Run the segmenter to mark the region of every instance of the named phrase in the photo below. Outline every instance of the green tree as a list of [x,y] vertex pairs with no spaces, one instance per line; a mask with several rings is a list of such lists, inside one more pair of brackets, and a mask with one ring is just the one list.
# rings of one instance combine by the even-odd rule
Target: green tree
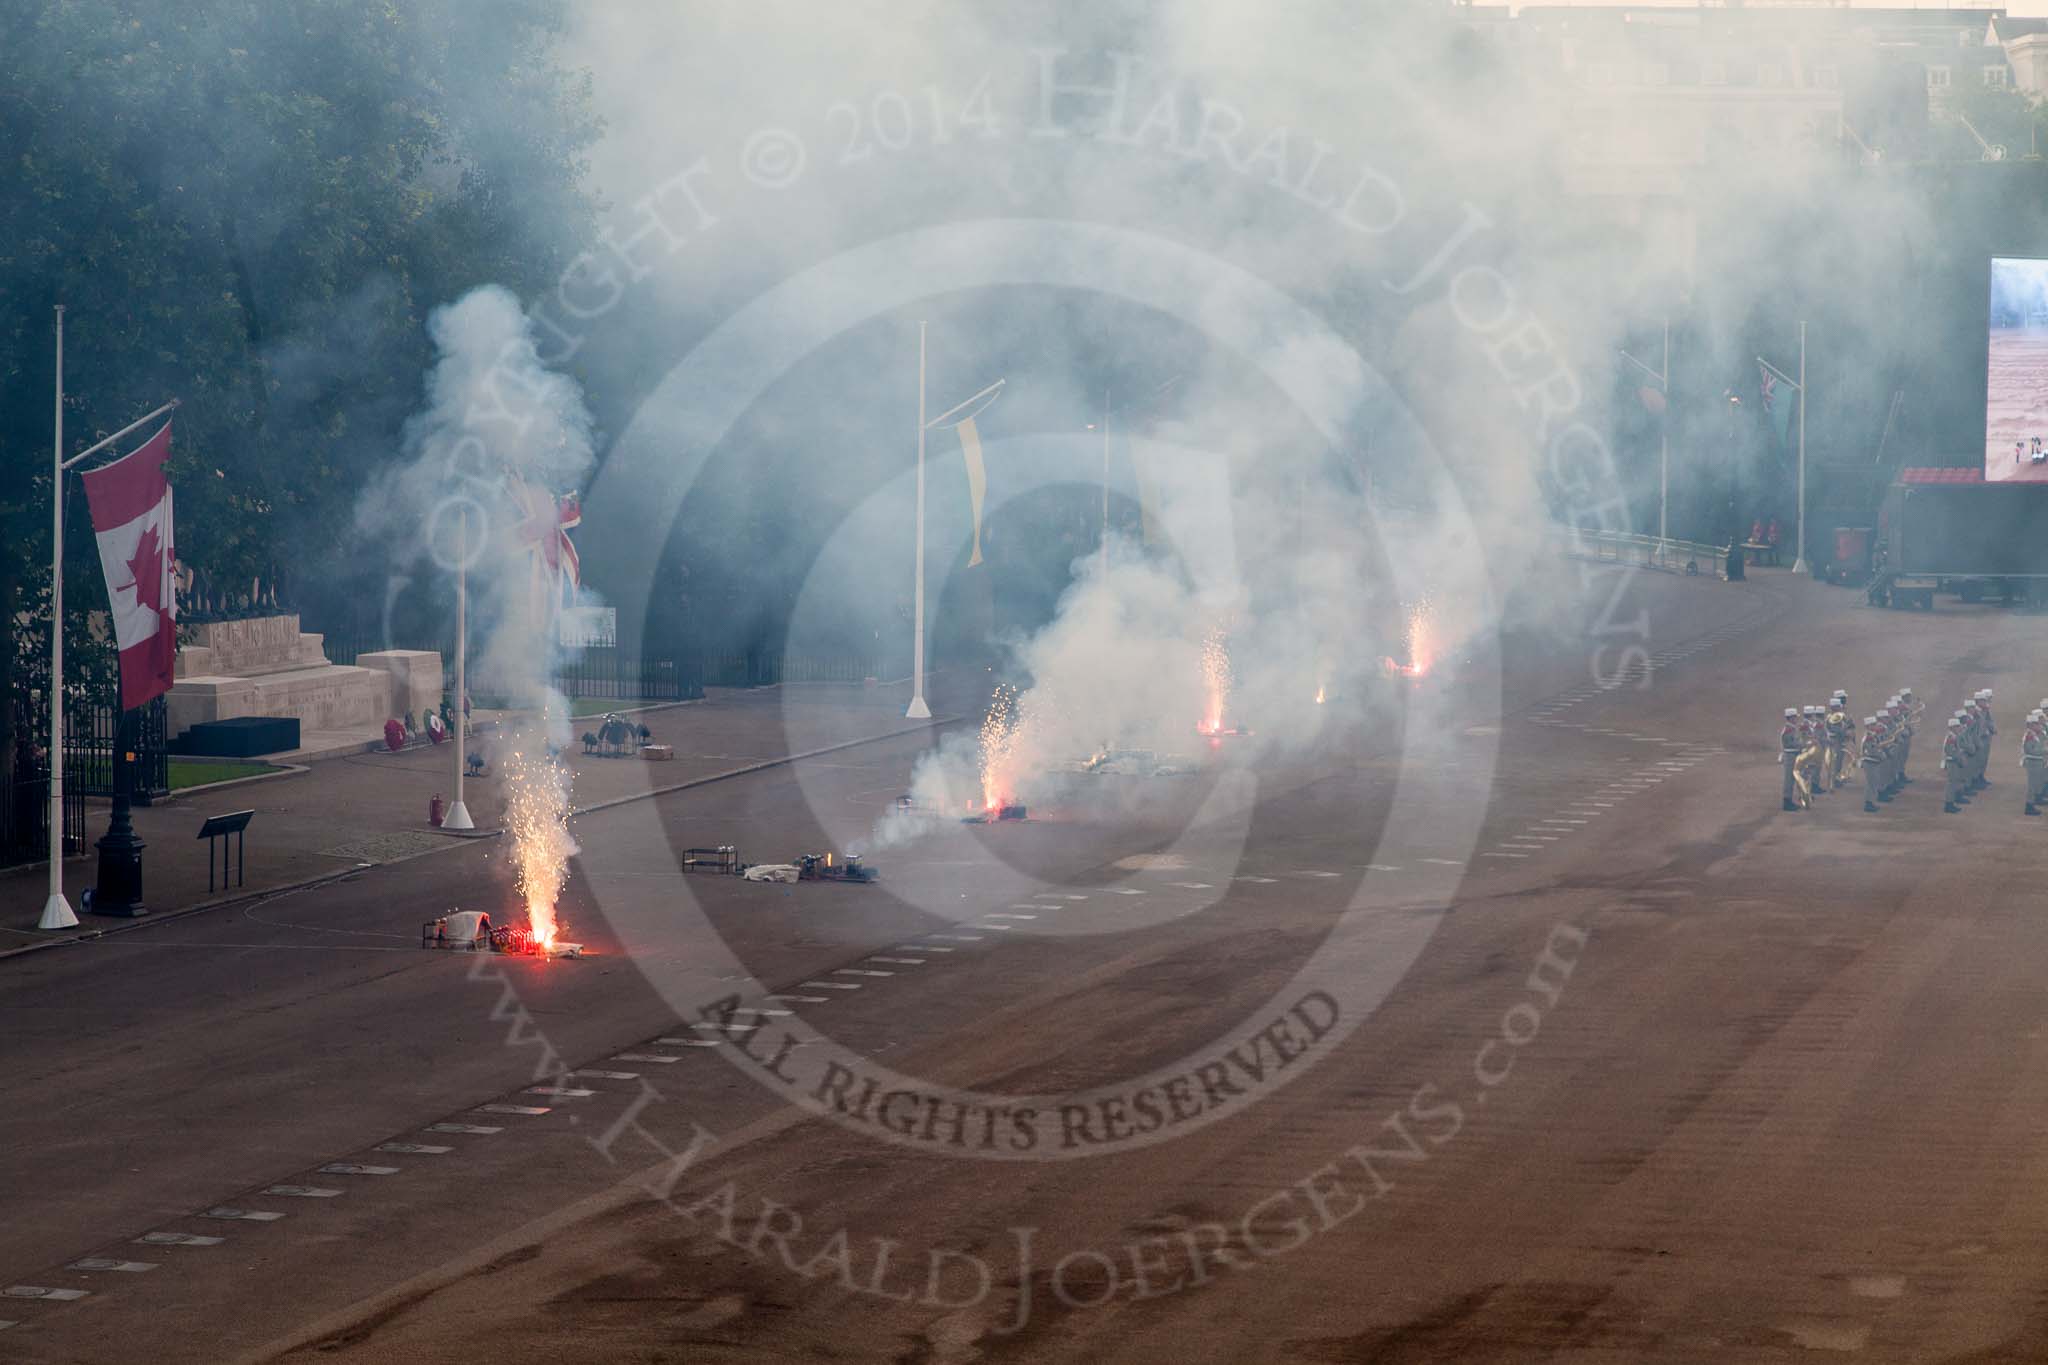
[[[340,572],[352,554],[355,502],[369,473],[396,453],[430,358],[425,313],[488,280],[529,296],[553,282],[595,220],[583,154],[597,134],[585,77],[557,64],[562,0],[120,0],[98,4],[26,0],[0,43],[0,551],[0,619],[14,624],[15,648],[0,650],[0,698],[23,693],[47,627],[53,304],[66,305],[66,442],[72,450],[178,395],[173,459],[181,557],[227,585]],[[83,611],[105,605],[83,502],[72,479],[66,597]],[[13,768],[12,706],[0,705],[0,765]]]

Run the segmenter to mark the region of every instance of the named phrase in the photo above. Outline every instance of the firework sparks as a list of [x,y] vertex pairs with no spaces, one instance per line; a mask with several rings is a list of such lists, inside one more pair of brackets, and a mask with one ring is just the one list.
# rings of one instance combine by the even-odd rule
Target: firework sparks
[[1004,683],[998,687],[982,723],[980,741],[980,768],[982,808],[991,815],[1012,804],[1021,716],[1016,688]]
[[1204,713],[1197,730],[1204,735],[1217,735],[1223,731],[1226,708],[1231,689],[1232,677],[1225,627],[1219,625],[1212,628],[1205,637],[1202,646],[1202,666],[1205,696]]
[[1390,657],[1383,659],[1383,666],[1389,675],[1420,680],[1435,663],[1440,648],[1434,605],[1429,599],[1425,598],[1408,607],[1404,627],[1405,644],[1408,660],[1404,663]]
[[569,859],[578,850],[567,829],[571,778],[567,768],[548,753],[542,734],[529,730],[507,755],[504,770],[507,799],[505,822],[510,839],[518,890],[526,904],[529,935],[544,953],[554,944],[560,927],[556,915],[556,902],[567,878]]
[[1315,697],[1315,704],[1322,705],[1326,703],[1326,687],[1319,685]]

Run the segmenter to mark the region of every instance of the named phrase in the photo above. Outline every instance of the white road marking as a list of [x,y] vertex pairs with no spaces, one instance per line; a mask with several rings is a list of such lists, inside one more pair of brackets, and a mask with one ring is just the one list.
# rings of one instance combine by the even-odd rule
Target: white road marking
[[1297,875],[1318,878],[1335,878],[1341,876],[1338,872],[1313,870],[1298,871]]
[[1525,853],[1487,852],[1480,856],[1490,858],[1525,858],[1529,855]]
[[1385,872],[1397,872],[1402,869],[1397,865],[1367,864],[1366,870],[1370,871]]
[[1087,894],[1079,893],[1040,893],[1039,899],[1052,898],[1063,899],[1069,901],[1083,901],[1089,898]]
[[317,1170],[322,1173],[375,1176],[387,1176],[397,1174],[401,1168],[394,1166],[371,1165],[358,1163],[336,1162],[320,1166]]
[[262,1192],[269,1195],[284,1197],[325,1198],[339,1197],[343,1193],[341,1189],[292,1185],[272,1185]]
[[1145,894],[1143,890],[1128,888],[1109,888],[1110,894],[1114,894],[1126,896],[1137,896]]
[[227,1206],[217,1206],[206,1211],[199,1216],[210,1219],[225,1220],[267,1222],[278,1221],[285,1217],[284,1213],[246,1210]]
[[964,934],[934,934],[930,937],[962,942],[976,942],[983,941],[985,936]]
[[882,970],[862,968],[842,968],[833,970],[836,975],[853,975],[874,978],[882,978],[891,977],[897,973]]
[[499,1103],[481,1105],[477,1107],[478,1112],[497,1113],[530,1116],[539,1116],[551,1112],[548,1107],[525,1106]]
[[398,1142],[388,1142],[377,1145],[374,1150],[399,1154],[436,1155],[445,1154],[454,1150],[451,1146]]
[[225,1238],[177,1232],[149,1232],[133,1240],[135,1244],[154,1246],[164,1245],[209,1246],[224,1244]]
[[1015,931],[1018,926],[1012,924],[998,923],[988,923],[978,922],[974,927],[1005,931]]
[[[611,1060],[641,1063],[669,1064],[681,1061],[679,1057],[659,1054],[639,1053],[616,1054]],[[435,1129],[441,1131],[446,1129]]]
[[795,1002],[800,1003],[825,1003],[827,998],[788,994],[775,994],[765,997],[770,1000]]
[[629,1080],[638,1079],[638,1073],[602,1070],[578,1070],[566,1073],[566,1077],[612,1080]]
[[1275,884],[1277,879],[1269,877],[1244,875],[1235,877],[1236,881],[1254,884]]
[[1533,851],[1543,851],[1541,844],[1535,844],[1516,842],[1503,842],[1497,846],[1503,849],[1517,849]]
[[1547,834],[1531,832],[1526,832],[1517,838],[1542,840],[1548,842],[1559,841],[1563,836],[1552,834]]
[[16,1298],[42,1299],[56,1301],[73,1301],[87,1296],[90,1291],[75,1289],[46,1287],[27,1285],[15,1285],[0,1291],[0,1296]]
[[957,950],[947,946],[938,946],[919,944],[904,945],[910,950],[925,953],[950,953]]
[[898,965],[924,965],[927,959],[919,958],[889,957],[876,956],[867,960],[874,962]]
[[553,1096],[560,1098],[586,1098],[596,1094],[596,1090],[566,1086],[553,1086],[541,1085],[526,1088],[522,1093]]
[[[460,1123],[434,1123],[426,1126],[425,1131],[431,1132],[482,1135],[496,1134],[503,1131],[503,1127],[464,1124]],[[671,1058],[663,1060],[676,1060]]]
[[846,983],[814,980],[801,983],[807,988],[839,990],[848,991],[857,990],[861,988],[859,983]]
[[1034,920],[1039,917],[1035,914],[1007,912],[991,912],[984,917],[990,919],[1023,920]]
[[[693,1021],[690,1026],[700,1030],[731,1032],[748,1032],[757,1030],[760,1026],[754,1023],[710,1021]],[[669,1042],[675,1040],[667,1039],[658,1039],[659,1042]]]
[[1463,866],[1462,860],[1455,860],[1436,858],[1425,858],[1420,861],[1435,864],[1453,866]]
[[1212,884],[1204,883],[1180,882],[1171,884],[1172,886],[1182,889],[1198,890],[1205,889],[1213,889]]
[[100,1257],[86,1257],[68,1264],[67,1269],[83,1271],[113,1271],[129,1273],[139,1273],[157,1269],[159,1263],[142,1262]]

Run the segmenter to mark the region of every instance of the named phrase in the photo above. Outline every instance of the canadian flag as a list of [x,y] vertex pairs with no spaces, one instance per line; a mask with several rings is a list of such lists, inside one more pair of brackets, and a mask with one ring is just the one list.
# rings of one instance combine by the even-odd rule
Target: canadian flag
[[131,454],[83,476],[107,587],[120,661],[122,708],[137,708],[172,688],[176,651],[175,552],[172,493],[162,467],[170,452],[169,423]]

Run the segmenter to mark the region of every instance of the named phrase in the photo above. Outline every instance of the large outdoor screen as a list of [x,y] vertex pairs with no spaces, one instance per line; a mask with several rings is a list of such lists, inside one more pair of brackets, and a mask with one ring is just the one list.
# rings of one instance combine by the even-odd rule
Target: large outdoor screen
[[1991,262],[1987,388],[1985,478],[1989,481],[2048,482],[2048,260],[1994,257]]

